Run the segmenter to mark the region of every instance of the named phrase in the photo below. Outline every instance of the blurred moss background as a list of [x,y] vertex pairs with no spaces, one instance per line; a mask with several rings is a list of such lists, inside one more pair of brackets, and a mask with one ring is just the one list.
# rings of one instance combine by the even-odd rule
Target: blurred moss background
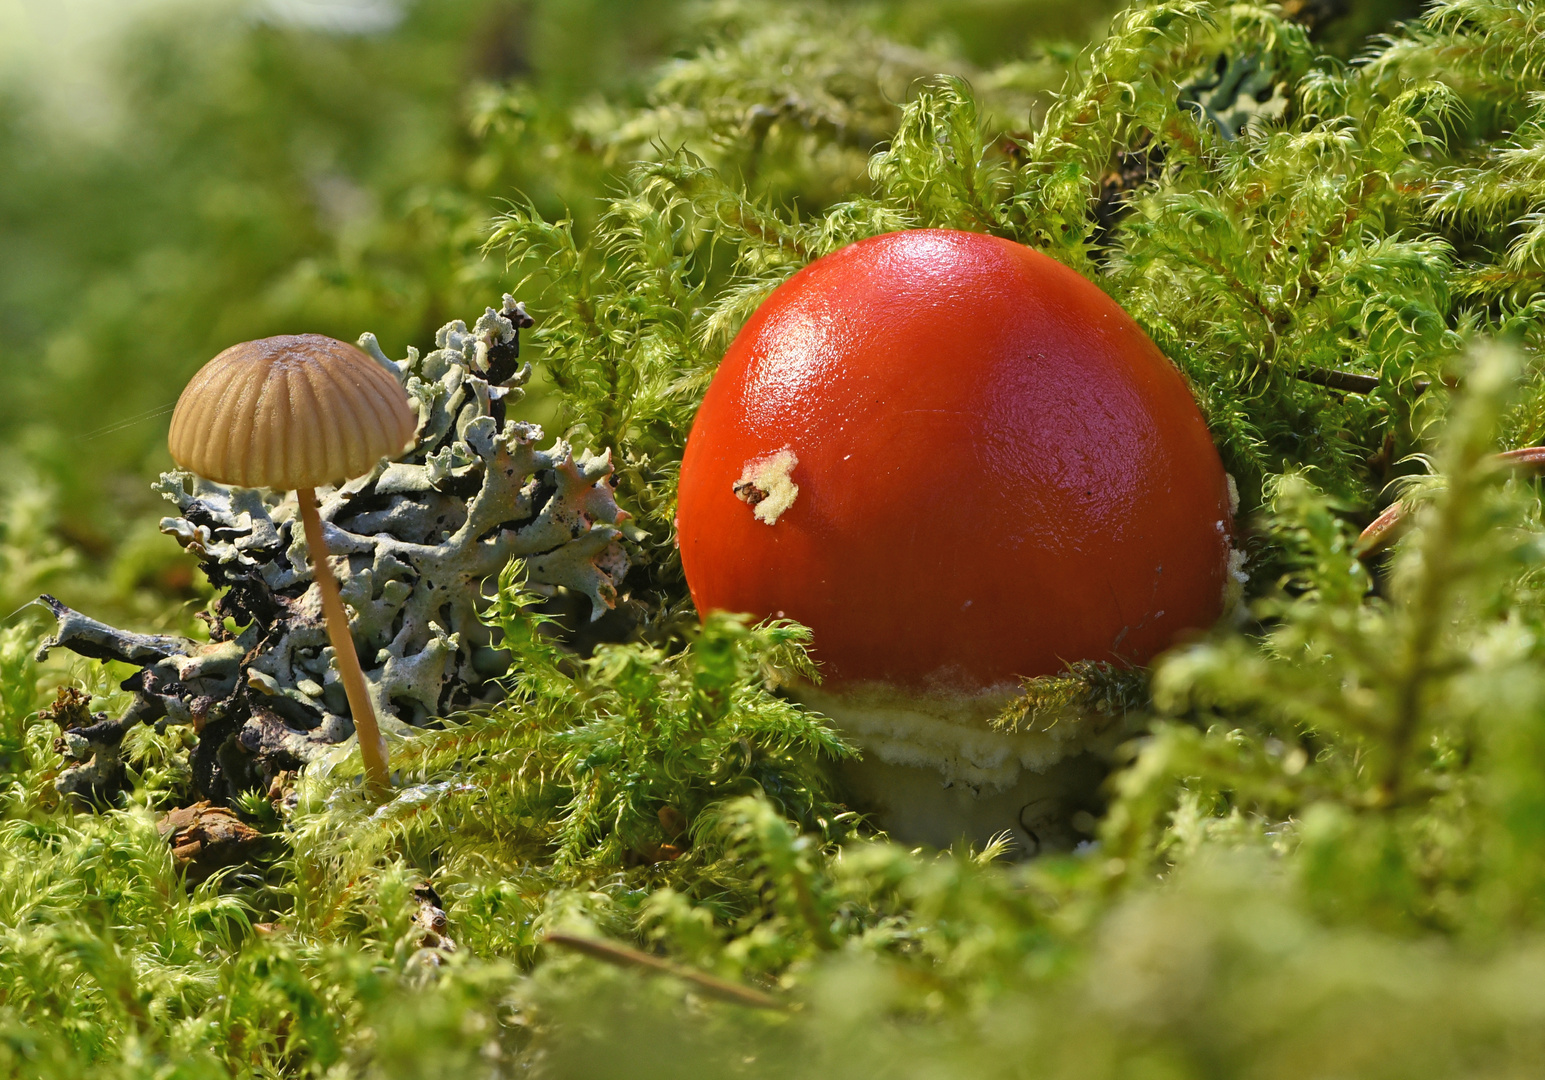
[[[169,599],[193,596],[193,572],[178,550],[154,533],[161,506],[145,482],[170,464],[163,445],[167,414],[187,376],[234,341],[307,330],[350,340],[371,329],[393,355],[431,342],[434,329],[453,317],[471,317],[516,283],[479,251],[490,217],[513,199],[530,198],[544,215],[571,214],[582,227],[632,158],[695,139],[693,131],[649,111],[645,87],[711,42],[730,42],[725,77],[735,77],[733,38],[755,29],[757,4],[631,0],[0,0],[0,500],[0,601],[19,604],[44,585],[69,595],[68,572],[92,569],[98,606],[102,571],[127,616],[153,620]],[[901,103],[913,78],[936,70],[972,74],[1013,61],[1010,108],[1027,114],[1057,85],[1078,48],[1100,34],[1117,5],[1113,0],[832,0],[828,26],[880,33],[900,46],[886,90]],[[896,116],[877,116],[877,132],[851,132],[852,154],[821,175],[747,175],[756,162],[715,160],[747,177],[753,192],[812,211],[864,184],[865,156]],[[1304,17],[1344,56],[1388,20],[1411,12],[1397,0],[1296,0]]]

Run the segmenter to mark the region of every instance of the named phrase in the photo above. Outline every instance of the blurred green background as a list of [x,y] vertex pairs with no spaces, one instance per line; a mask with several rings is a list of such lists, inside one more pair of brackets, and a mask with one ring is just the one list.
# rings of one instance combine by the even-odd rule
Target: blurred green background
[[[153,622],[168,600],[196,593],[191,567],[154,528],[161,506],[145,482],[170,464],[163,444],[169,409],[188,376],[224,346],[255,337],[312,330],[349,340],[370,329],[393,356],[431,343],[435,328],[455,317],[471,318],[517,283],[479,251],[488,218],[510,199],[530,198],[543,213],[586,221],[615,176],[654,142],[692,145],[697,135],[649,112],[648,86],[678,63],[800,7],[808,32],[877,33],[897,44],[886,93],[904,100],[911,77],[937,69],[974,76],[991,69],[1009,85],[1007,128],[1023,128],[1083,45],[1098,35],[1117,5],[1111,0],[898,0],[814,5],[628,0],[0,0],[0,601],[14,606],[43,588],[77,596],[90,585],[95,609]],[[821,176],[745,175],[753,191],[811,209],[864,184],[865,145]],[[1342,54],[1402,10],[1397,0],[1371,0],[1349,12],[1325,2],[1304,9]],[[707,144],[692,147],[723,167],[754,173],[755,163],[717,159]]]

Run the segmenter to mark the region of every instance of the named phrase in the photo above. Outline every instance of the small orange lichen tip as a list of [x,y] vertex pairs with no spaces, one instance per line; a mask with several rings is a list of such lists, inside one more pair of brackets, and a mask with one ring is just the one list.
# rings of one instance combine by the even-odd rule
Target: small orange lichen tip
[[412,441],[418,418],[401,386],[388,370],[354,346],[319,334],[280,336],[242,343],[224,350],[196,373],[181,395],[174,410],[168,438],[170,453],[180,467],[222,484],[290,490],[334,484],[368,472],[381,458],[398,456]]

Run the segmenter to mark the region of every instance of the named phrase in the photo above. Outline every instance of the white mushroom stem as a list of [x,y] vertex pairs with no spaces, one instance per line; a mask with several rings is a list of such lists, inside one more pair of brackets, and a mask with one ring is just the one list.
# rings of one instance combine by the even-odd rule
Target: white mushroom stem
[[380,730],[349,627],[349,621],[340,596],[338,586],[328,561],[328,552],[318,511],[314,487],[297,490],[306,540],[318,586],[321,592],[324,620],[350,707],[365,773],[367,791],[374,795],[384,794],[390,787],[387,747]]

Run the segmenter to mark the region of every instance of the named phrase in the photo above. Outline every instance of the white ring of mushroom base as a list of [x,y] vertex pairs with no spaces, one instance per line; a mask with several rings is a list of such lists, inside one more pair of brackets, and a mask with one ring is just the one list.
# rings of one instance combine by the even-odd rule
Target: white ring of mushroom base
[[[992,723],[1025,688],[1007,684],[973,693],[902,691],[883,683],[849,685],[836,694],[804,683],[784,687],[789,696],[832,719],[864,755],[841,766],[844,777],[861,810],[900,841],[946,847],[963,838],[979,847],[1007,831],[1024,854],[1071,848],[1080,838],[1071,821],[1079,811],[1097,809],[1097,793],[1118,744],[1131,733],[1111,717],[1071,710],[1051,719],[1039,718],[1032,727],[1009,731]],[[1226,536],[1228,547],[1221,620],[1235,623],[1245,616],[1246,555]],[[1234,477],[1226,473],[1231,517],[1237,516],[1240,501]]]
[[1017,686],[991,689],[976,694],[903,692],[879,683],[845,688],[839,694],[804,685],[786,688],[800,703],[831,718],[863,753],[861,760],[843,765],[843,775],[861,810],[899,841],[946,847],[963,838],[979,847],[1007,831],[1024,854],[1071,847],[1079,839],[1070,822],[1075,813],[1091,808],[1111,754],[1123,736],[1121,724],[1111,718],[1070,713],[1026,730],[997,730],[990,723],[1023,690]]

